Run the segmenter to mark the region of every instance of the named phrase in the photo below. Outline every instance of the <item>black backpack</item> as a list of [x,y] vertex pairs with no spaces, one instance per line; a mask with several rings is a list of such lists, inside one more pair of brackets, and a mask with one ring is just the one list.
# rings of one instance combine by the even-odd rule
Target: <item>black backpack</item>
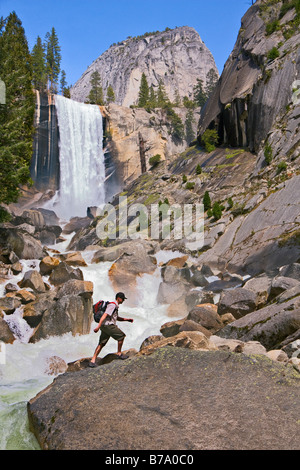
[[100,300],[95,304],[93,306],[94,321],[98,324],[105,311],[107,307],[107,305],[111,302],[107,301]]

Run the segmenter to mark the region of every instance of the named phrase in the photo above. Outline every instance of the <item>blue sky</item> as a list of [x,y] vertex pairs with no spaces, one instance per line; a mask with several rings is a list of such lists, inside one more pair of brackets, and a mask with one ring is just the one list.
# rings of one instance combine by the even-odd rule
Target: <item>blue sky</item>
[[46,33],[54,27],[57,33],[62,53],[62,61],[61,68],[66,71],[68,85],[74,84],[91,63],[114,43],[124,40],[129,36],[135,36],[158,30],[163,31],[166,27],[187,26],[193,27],[200,35],[202,39],[213,54],[220,73],[235,43],[241,23],[241,18],[250,6],[250,0],[135,0],[0,0],[0,15],[5,17],[14,10],[22,22],[28,40],[30,51],[39,35],[44,41]]

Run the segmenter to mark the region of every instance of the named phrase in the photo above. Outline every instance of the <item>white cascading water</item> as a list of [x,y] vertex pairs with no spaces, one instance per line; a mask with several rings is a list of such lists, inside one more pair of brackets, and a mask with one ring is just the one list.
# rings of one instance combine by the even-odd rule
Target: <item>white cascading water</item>
[[102,205],[105,201],[105,191],[104,187],[105,177],[105,170],[103,146],[103,121],[99,106],[76,102],[56,94],[55,99],[59,131],[60,189],[53,203],[53,209],[61,219],[68,220],[73,216],[85,217],[87,213],[87,207]]

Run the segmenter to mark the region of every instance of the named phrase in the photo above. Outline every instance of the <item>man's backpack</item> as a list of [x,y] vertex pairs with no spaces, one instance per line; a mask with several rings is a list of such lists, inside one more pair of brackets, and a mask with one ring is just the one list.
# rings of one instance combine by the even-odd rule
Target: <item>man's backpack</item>
[[103,315],[104,314],[108,304],[111,302],[107,301],[100,300],[95,304],[93,306],[94,321],[98,324],[100,320]]

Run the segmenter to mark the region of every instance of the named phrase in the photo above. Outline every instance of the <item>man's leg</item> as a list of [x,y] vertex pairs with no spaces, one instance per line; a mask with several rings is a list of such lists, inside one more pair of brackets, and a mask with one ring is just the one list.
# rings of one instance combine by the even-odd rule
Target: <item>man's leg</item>
[[122,353],[121,352],[125,337],[124,337],[120,340],[118,340],[118,350],[117,354],[119,357]]
[[93,363],[95,363],[97,358],[97,357],[101,351],[103,347],[102,343],[101,345],[100,343],[96,348],[93,356],[90,362]]
[[89,364],[92,366],[96,363],[97,356],[98,356],[102,349],[107,343],[109,339],[109,335],[103,331],[101,329],[101,334],[99,339],[99,343],[95,350],[94,354]]

